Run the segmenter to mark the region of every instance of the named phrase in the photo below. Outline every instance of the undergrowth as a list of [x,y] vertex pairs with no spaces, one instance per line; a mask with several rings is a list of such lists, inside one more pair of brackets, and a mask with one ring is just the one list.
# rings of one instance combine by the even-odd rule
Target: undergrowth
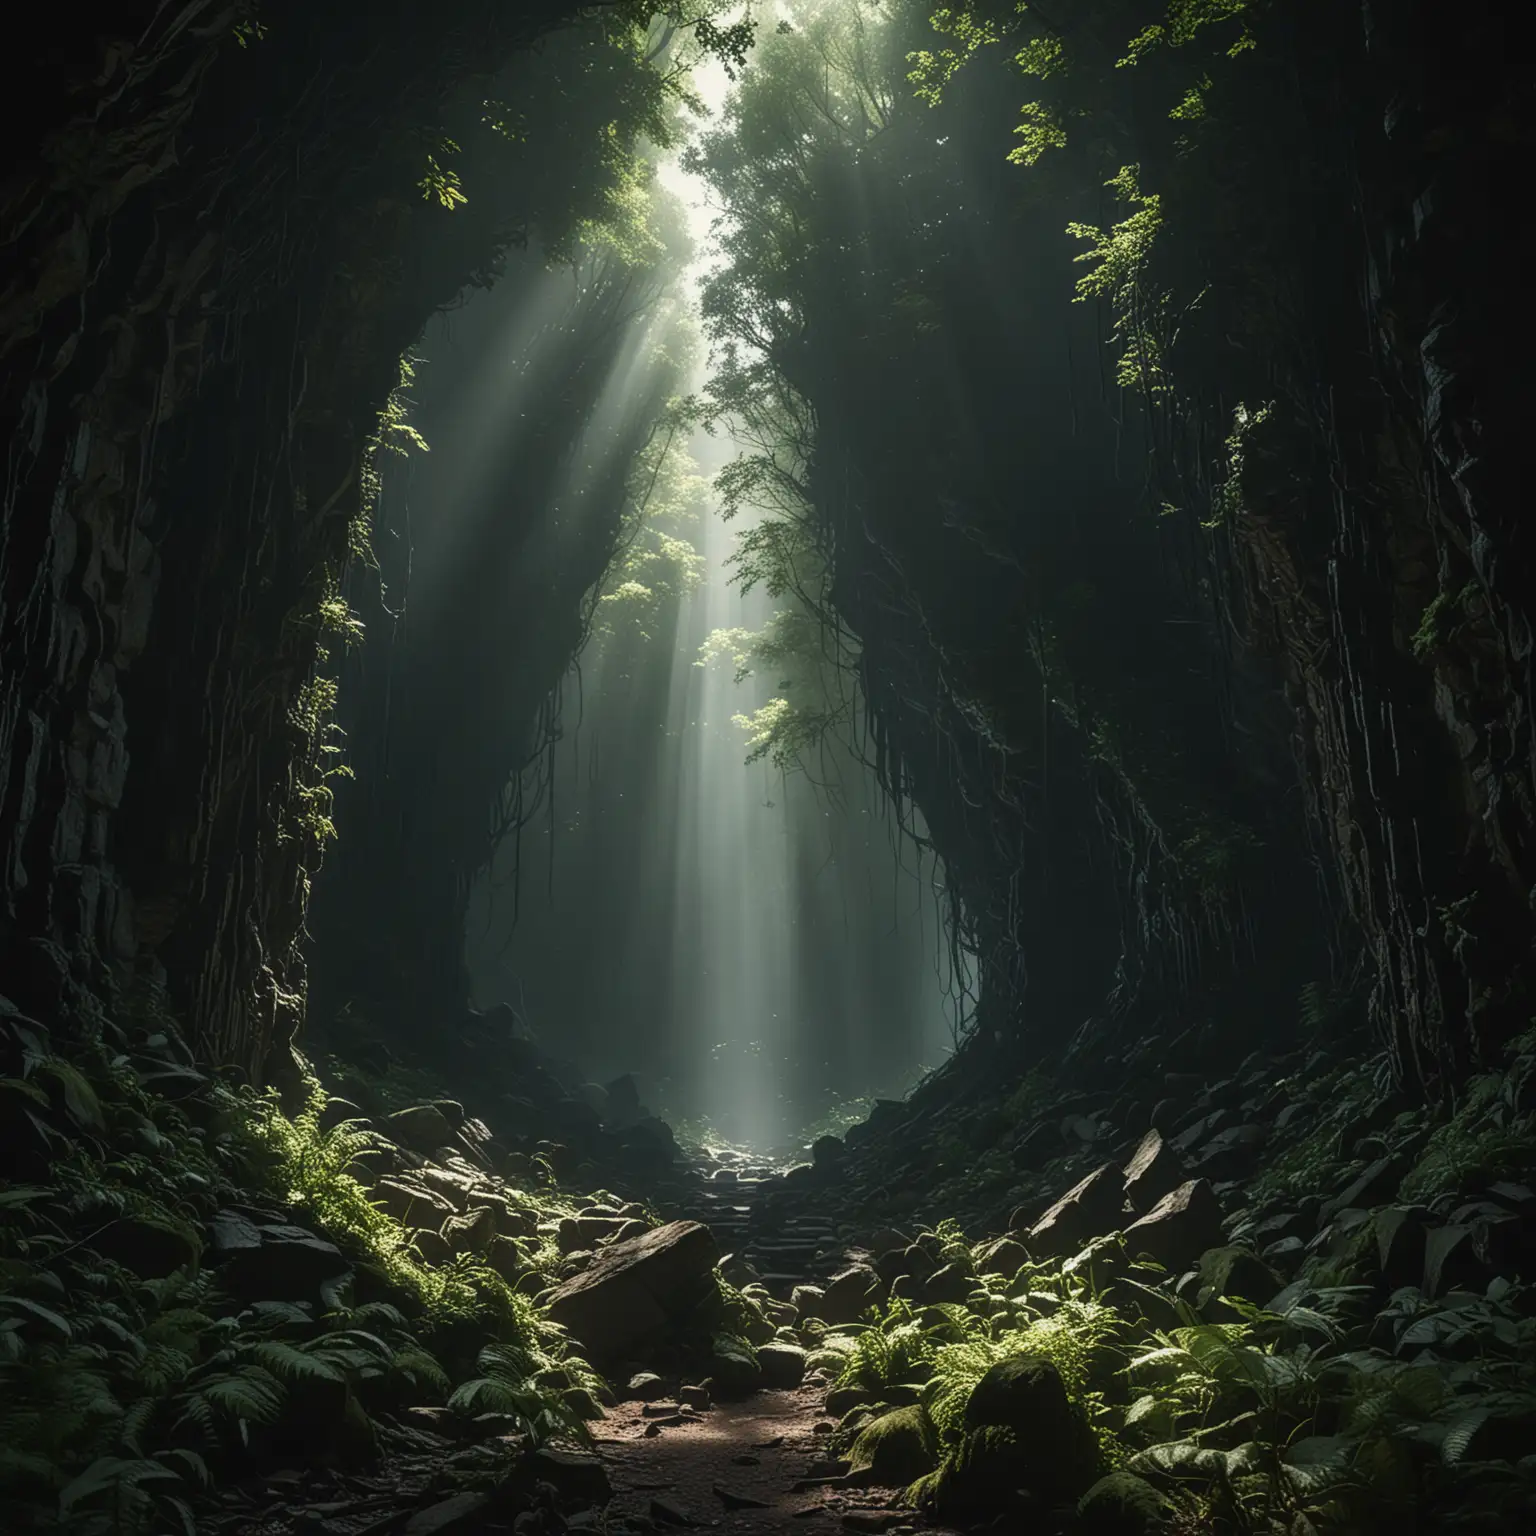
[[[1266,1311],[1234,1296],[1222,1302],[1223,1322],[1173,1292],[1171,1276],[1101,1244],[1093,1262],[1025,1263],[1012,1278],[978,1274],[965,1304],[919,1305],[898,1297],[854,1324],[814,1332],[810,1362],[873,1406],[840,1426],[833,1443],[844,1451],[880,1404],[920,1403],[945,1459],[939,1473],[922,1478],[907,1491],[915,1503],[968,1470],[974,1436],[967,1433],[965,1407],[989,1368],[1015,1355],[1033,1355],[1054,1365],[1073,1407],[1095,1434],[1102,1470],[1135,1475],[1157,1490],[1176,1529],[1194,1531],[1389,1533],[1428,1518],[1436,1529],[1521,1530],[1536,1516],[1536,1324],[1529,1291],[1506,1280],[1433,1300],[1408,1287],[1374,1311],[1369,1286],[1294,1284]],[[957,1241],[949,1231],[939,1240],[952,1255]]]
[[[0,1469],[7,1529],[56,1530],[103,1536],[193,1531],[202,1489],[233,1469],[298,1456],[308,1461],[369,1459],[377,1449],[379,1416],[409,1403],[440,1402],[469,1417],[492,1412],[530,1442],[581,1434],[600,1381],[527,1297],[472,1255],[426,1264],[401,1225],[373,1204],[357,1175],[375,1140],[360,1122],[321,1126],[327,1098],[317,1083],[291,1120],[272,1098],[229,1086],[199,1070],[166,1019],[127,1029],[103,1019],[66,1049],[42,1026],[11,1011],[0,1017]],[[207,1245],[216,1213],[273,1205],[336,1245],[350,1265],[303,1300],[235,1298]],[[485,1344],[476,1359],[453,1359],[468,1321]],[[572,1202],[540,1195],[555,1215]]]

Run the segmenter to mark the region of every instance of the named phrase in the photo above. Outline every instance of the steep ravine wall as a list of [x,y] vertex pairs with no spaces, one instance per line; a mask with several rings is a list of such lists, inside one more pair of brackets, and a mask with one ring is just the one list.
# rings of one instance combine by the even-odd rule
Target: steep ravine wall
[[[878,762],[893,793],[914,798],[943,858],[983,966],[982,1039],[1014,1040],[1025,1060],[1074,1040],[1102,1058],[1127,1016],[1170,1037],[1201,1024],[1213,1040],[1296,1025],[1302,988],[1364,1008],[1403,1080],[1443,1095],[1529,1022],[1536,809],[1530,705],[1532,557],[1513,460],[1531,389],[1512,188],[1521,179],[1531,92],[1489,6],[1444,23],[1424,7],[1231,7],[1250,37],[1149,48],[1130,70],[1113,45],[1146,25],[1145,7],[1112,4],[1060,23],[1064,65],[1022,83],[1008,47],[978,56],[935,109],[902,110],[856,151],[824,147],[803,193],[821,242],[797,279],[808,321],[775,354],[784,379],[816,409],[815,514],[834,560],[833,605],[857,637]],[[1034,166],[1002,164],[1021,89],[1044,94],[1067,127]],[[1116,273],[1091,306],[1072,307],[1081,260]],[[1153,222],[1144,247],[1111,238],[1139,208]],[[1121,393],[1104,377],[1143,347]],[[933,42],[915,12],[911,45]]]
[[1237,480],[1242,509],[1233,526],[1252,596],[1255,636],[1283,657],[1304,779],[1373,981],[1372,1014],[1405,1077],[1443,1091],[1531,1021],[1532,903],[1536,896],[1536,802],[1531,714],[1531,607],[1536,577],[1515,464],[1521,423],[1530,414],[1529,314],[1520,299],[1519,242],[1504,187],[1520,176],[1531,87],[1503,48],[1497,10],[1474,5],[1447,28],[1426,8],[1365,6],[1357,23],[1327,25],[1308,15],[1280,34],[1300,68],[1270,74],[1255,112],[1285,96],[1301,153],[1254,155],[1259,183],[1280,207],[1317,206],[1318,218],[1291,229],[1281,270],[1308,304],[1285,336],[1235,327],[1226,356],[1245,346],[1267,361],[1273,409]]
[[559,1],[511,6],[464,0],[434,7],[263,3],[261,36],[234,37],[242,7],[201,3],[120,8],[97,28],[77,15],[42,52],[38,111],[18,126],[19,161],[0,189],[0,232],[9,255],[0,284],[0,415],[8,448],[0,547],[0,817],[0,951],[6,995],[32,1011],[54,1012],[72,989],[135,981],[163,985],[202,1054],[259,1072],[269,1046],[289,1035],[301,1011],[305,977],[298,942],[314,850],[301,795],[314,733],[295,719],[320,641],[319,602],[346,560],[369,440],[405,349],[431,312],[490,262],[517,222],[494,198],[447,213],[416,186],[448,101],[569,13]]

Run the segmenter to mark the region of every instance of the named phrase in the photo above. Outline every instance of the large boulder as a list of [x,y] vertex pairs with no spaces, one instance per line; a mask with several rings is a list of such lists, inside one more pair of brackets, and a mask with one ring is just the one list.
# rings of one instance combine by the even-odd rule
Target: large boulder
[[1070,1401],[1058,1369],[1042,1357],[1021,1353],[992,1366],[978,1382],[966,1404],[964,1424],[968,1432],[998,1429],[1010,1430],[1017,1439],[1017,1486],[1052,1501],[1069,1495],[1076,1499],[1092,1482],[1100,1469],[1097,1443],[1081,1410]]
[[700,1222],[678,1221],[606,1248],[586,1271],[561,1285],[550,1300],[549,1315],[567,1329],[596,1359],[609,1359],[632,1354],[635,1348],[683,1319],[710,1291],[718,1252],[711,1230]]
[[805,1374],[807,1353],[804,1349],[789,1343],[777,1341],[763,1344],[757,1348],[757,1360],[761,1370],[763,1383],[766,1387],[792,1389],[799,1387]]
[[925,1303],[964,1303],[977,1285],[974,1276],[959,1263],[949,1263],[937,1269],[922,1282],[920,1294]]
[[1221,1245],[1224,1235],[1221,1223],[1222,1213],[1219,1202],[1209,1182],[1202,1178],[1188,1181],[1166,1195],[1146,1214],[1126,1229],[1127,1249],[1132,1255],[1146,1253],[1170,1270],[1179,1271],[1190,1267],[1207,1249]]
[[882,1289],[879,1274],[868,1264],[856,1264],[844,1269],[830,1279],[818,1304],[817,1315],[830,1326],[857,1321],[868,1307],[878,1302]]
[[728,1394],[748,1393],[765,1384],[759,1353],[747,1340],[728,1333],[719,1333],[714,1336],[709,1367],[710,1377],[716,1391]]
[[102,1256],[122,1265],[136,1275],[150,1279],[165,1278],[180,1268],[195,1268],[200,1255],[199,1245],[191,1226],[125,1213],[98,1231],[90,1241],[90,1247]]
[[913,1488],[916,1503],[932,1521],[968,1525],[984,1520],[1003,1521],[1024,1486],[1023,1450],[1016,1432],[1008,1428],[994,1427],[969,1432],[937,1471],[921,1479]]
[[1400,1160],[1388,1155],[1372,1162],[1341,1191],[1332,1198],[1325,1200],[1319,1210],[1318,1224],[1321,1229],[1343,1210],[1354,1208],[1370,1208],[1391,1198],[1405,1170]]
[[1124,1197],[1121,1173],[1112,1162],[1102,1164],[1055,1202],[1029,1230],[1026,1240],[1031,1252],[1039,1257],[1074,1253],[1091,1239],[1119,1228]]

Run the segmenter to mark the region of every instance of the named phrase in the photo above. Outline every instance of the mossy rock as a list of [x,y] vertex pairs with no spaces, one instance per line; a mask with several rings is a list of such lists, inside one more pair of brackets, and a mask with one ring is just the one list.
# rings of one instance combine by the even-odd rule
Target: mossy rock
[[1012,1429],[995,1426],[971,1431],[937,1470],[913,1483],[908,1496],[932,1521],[965,1525],[1007,1510],[1025,1485],[1021,1473],[1023,1462],[1020,1439]]
[[1169,1500],[1143,1479],[1130,1472],[1116,1471],[1102,1478],[1085,1493],[1078,1504],[1073,1536],[1155,1536],[1169,1529],[1174,1510]]
[[989,1369],[974,1388],[965,1408],[966,1431],[1001,1428],[1014,1432],[1020,1448],[1015,1484],[1050,1501],[1081,1495],[1099,1472],[1099,1450],[1085,1417],[1068,1396],[1058,1369],[1048,1361],[1036,1355],[1022,1354],[1003,1360]]
[[933,1470],[938,1462],[937,1441],[933,1425],[922,1407],[906,1406],[884,1414],[870,1423],[859,1433],[850,1450],[850,1473],[867,1475],[870,1481],[879,1486],[905,1486]]

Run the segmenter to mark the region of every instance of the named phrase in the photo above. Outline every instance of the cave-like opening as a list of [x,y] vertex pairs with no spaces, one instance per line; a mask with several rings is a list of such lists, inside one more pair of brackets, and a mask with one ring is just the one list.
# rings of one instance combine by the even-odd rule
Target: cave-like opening
[[1373,1532],[1535,1526],[1536,1264],[1531,553],[1513,452],[1529,409],[1521,207],[1531,82],[1500,8],[1228,0],[676,3],[134,0],[39,17],[0,192],[0,409],[8,442],[0,527],[0,1503],[17,1529],[108,1536],[738,1531]]

